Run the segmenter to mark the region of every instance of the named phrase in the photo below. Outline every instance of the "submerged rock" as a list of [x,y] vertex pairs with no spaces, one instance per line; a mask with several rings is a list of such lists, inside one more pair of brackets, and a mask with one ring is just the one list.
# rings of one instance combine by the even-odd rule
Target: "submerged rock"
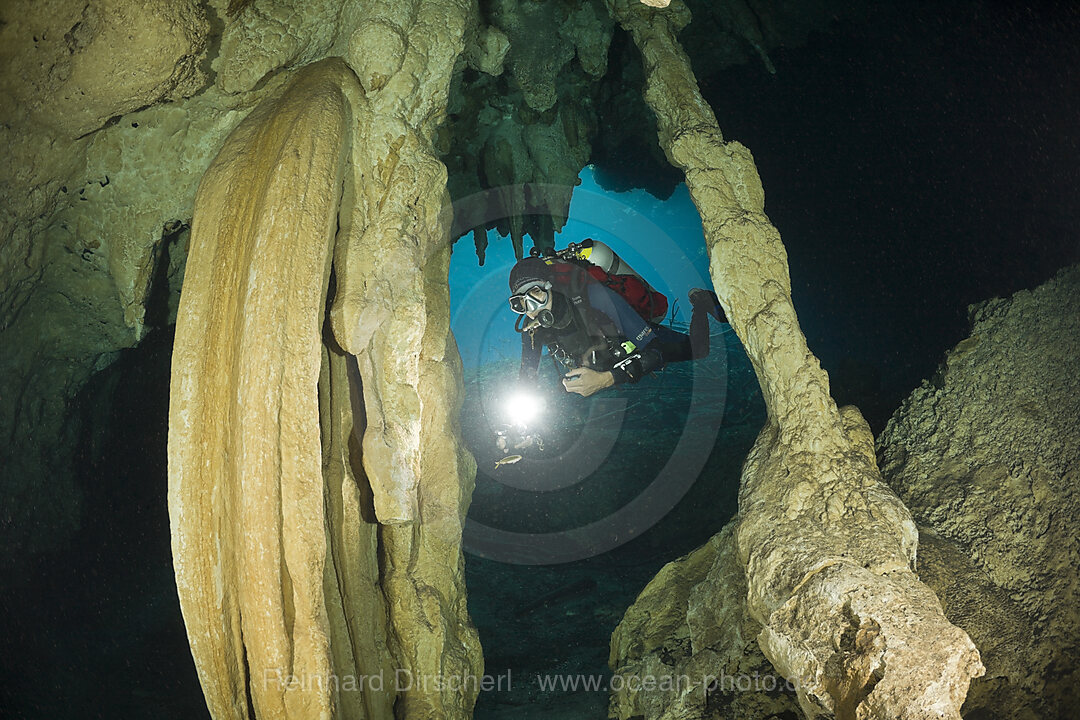
[[767,660],[754,640],[762,628],[746,611],[746,576],[735,549],[735,520],[699,549],[665,566],[640,594],[612,635],[609,663],[619,681],[613,682],[609,716],[615,718],[695,718],[736,717],[742,719],[797,716],[798,704],[794,689]]
[[656,113],[659,142],[671,163],[685,171],[688,190],[701,214],[714,287],[734,330],[742,341],[761,385],[769,417],[744,465],[739,496],[740,519],[733,533],[746,577],[746,613],[761,625],[756,645],[795,690],[800,708],[807,717],[957,718],[971,679],[984,671],[977,652],[967,634],[947,621],[937,598],[913,573],[918,533],[909,512],[882,481],[874,457],[872,433],[856,407],[838,408],[828,391],[828,379],[808,347],[795,314],[785,248],[776,229],[764,212],[764,192],[751,153],[738,142],[725,142],[712,111],[698,91],[696,80],[675,34],[690,20],[681,2],[659,13],[624,0],[613,4],[612,12],[640,48],[646,73],[644,97]]
[[[883,475],[908,506],[919,523],[932,529],[951,549],[946,558],[933,550],[921,552],[919,571],[938,590],[949,618],[969,632],[984,655],[988,674],[973,685],[964,713],[980,710],[1001,718],[1058,717],[1080,700],[1077,687],[1080,646],[1077,569],[1080,547],[1076,520],[1080,504],[1080,399],[1075,388],[1080,368],[1080,266],[1074,266],[1039,288],[971,307],[972,334],[949,352],[938,376],[915,390],[888,424],[877,445]],[[971,582],[957,582],[956,577],[971,577]],[[972,596],[974,582],[981,588]]]

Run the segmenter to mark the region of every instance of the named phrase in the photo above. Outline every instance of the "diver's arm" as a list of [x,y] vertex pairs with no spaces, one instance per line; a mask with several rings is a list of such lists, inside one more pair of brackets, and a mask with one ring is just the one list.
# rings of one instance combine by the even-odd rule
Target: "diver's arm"
[[615,384],[614,377],[610,371],[602,372],[585,367],[580,367],[571,370],[565,375],[562,382],[566,390],[586,397]]
[[663,356],[659,350],[649,347],[638,348],[618,359],[610,372],[616,385],[628,382],[635,383],[653,371],[663,367],[664,363]]
[[588,291],[589,301],[593,308],[602,312],[612,320],[626,341],[615,348],[616,361],[611,373],[614,384],[635,383],[653,371],[661,368],[664,364],[663,355],[653,342],[657,336],[653,330],[621,296],[599,283],[590,284]]
[[564,376],[563,385],[568,392],[574,392],[587,397],[602,389],[627,382],[636,383],[643,377],[663,365],[663,357],[659,350],[651,348],[643,348],[630,353],[621,355],[613,368],[609,371],[599,371],[584,367],[573,369]]

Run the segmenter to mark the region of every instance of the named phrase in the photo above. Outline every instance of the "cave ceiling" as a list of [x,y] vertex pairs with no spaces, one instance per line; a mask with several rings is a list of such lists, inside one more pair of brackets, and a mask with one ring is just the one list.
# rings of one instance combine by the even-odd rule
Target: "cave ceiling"
[[[456,203],[486,190],[505,188],[494,196],[502,207],[488,209],[476,226],[459,217],[455,236],[471,232],[478,259],[483,264],[489,228],[510,237],[520,257],[527,233],[537,247],[550,248],[566,220],[571,192],[583,167],[591,164],[602,187],[617,192],[640,188],[666,200],[683,177],[666,160],[656,141],[656,121],[641,95],[644,80],[638,52],[624,33],[616,31],[601,0],[556,0],[548,1],[488,0],[480,3],[480,29],[474,33],[465,55],[469,65],[456,73],[439,152],[448,169],[450,194]],[[764,81],[774,69],[768,54],[771,48],[802,43],[810,31],[825,27],[838,10],[826,2],[792,4],[768,1],[740,0],[733,2],[687,2],[694,19],[680,35],[699,77],[708,77],[731,65],[748,62],[758,63]]]

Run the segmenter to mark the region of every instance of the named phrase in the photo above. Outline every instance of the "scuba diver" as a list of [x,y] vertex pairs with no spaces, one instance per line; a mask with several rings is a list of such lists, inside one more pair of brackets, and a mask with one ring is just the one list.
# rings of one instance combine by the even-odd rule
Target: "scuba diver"
[[693,310],[688,336],[658,323],[666,316],[667,298],[654,290],[603,243],[589,239],[545,257],[536,250],[513,266],[509,277],[511,309],[519,316],[514,328],[522,335],[522,353],[519,379],[526,384],[535,384],[543,347],[568,370],[561,380],[565,390],[587,397],[603,389],[628,382],[635,383],[667,363],[702,358],[709,354],[708,315],[725,324],[727,319],[715,293],[697,287],[688,293]]

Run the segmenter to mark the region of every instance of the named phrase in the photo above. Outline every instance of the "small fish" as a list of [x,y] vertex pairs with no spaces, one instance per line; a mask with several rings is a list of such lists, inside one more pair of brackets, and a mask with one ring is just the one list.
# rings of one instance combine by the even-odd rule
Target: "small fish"
[[524,456],[517,454],[513,454],[515,455],[510,455],[500,460],[496,461],[495,466],[496,469],[503,465],[507,465],[516,463],[522,460]]

